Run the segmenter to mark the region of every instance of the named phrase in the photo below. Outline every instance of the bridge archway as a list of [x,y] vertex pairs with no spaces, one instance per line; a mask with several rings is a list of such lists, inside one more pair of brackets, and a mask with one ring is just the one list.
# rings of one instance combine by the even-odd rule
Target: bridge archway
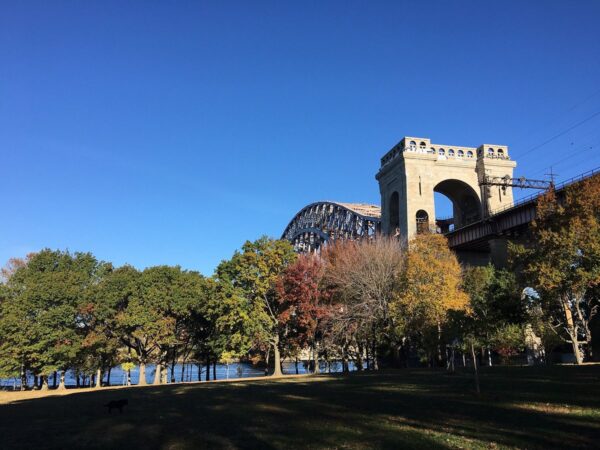
[[482,218],[482,205],[478,194],[470,185],[463,181],[456,179],[447,179],[438,183],[434,186],[433,191],[446,197],[452,202],[452,223],[455,228],[459,228]]

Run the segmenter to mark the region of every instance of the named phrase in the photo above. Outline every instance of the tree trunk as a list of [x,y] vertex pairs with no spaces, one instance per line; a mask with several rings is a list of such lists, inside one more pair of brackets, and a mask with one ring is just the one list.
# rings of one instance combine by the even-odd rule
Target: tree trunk
[[156,363],[155,370],[155,374],[154,378],[153,385],[156,385],[161,384],[162,378],[162,365],[159,361],[159,363]]
[[378,371],[379,369],[376,349],[374,344],[373,346],[373,354],[372,352],[373,358],[373,370]]
[[492,367],[492,361],[491,350],[489,346],[487,347],[488,361],[488,366],[491,367]]
[[299,374],[298,359],[296,356],[295,361],[295,373],[298,374]]
[[171,373],[170,382],[173,383],[176,381],[175,378],[175,372],[176,358],[174,357],[171,364]]
[[181,382],[183,383],[185,380],[185,374],[186,364],[185,359],[182,363],[182,367],[180,381]]
[[372,352],[371,350],[373,361],[373,370],[377,371],[379,368],[377,358],[376,346],[375,339],[373,339],[372,344]]
[[562,303],[565,315],[566,321],[566,328],[571,340],[574,355],[576,360],[576,364],[578,365],[582,364],[583,360],[579,346],[578,335],[578,331],[577,327],[574,322],[572,312],[569,306],[568,298],[563,298]]
[[27,379],[26,372],[24,364],[21,367],[21,371],[20,375],[21,381],[21,386],[20,390],[23,391],[27,389],[28,388],[27,383]]
[[313,373],[315,374],[319,374],[320,372],[319,356],[318,351],[318,347],[316,342],[314,342],[313,345],[313,360],[314,364]]
[[447,369],[450,373],[454,373],[455,371],[455,351],[454,347],[450,347],[452,348],[448,351],[451,353],[447,356],[447,361],[446,365]]
[[210,358],[208,352],[206,355],[206,372],[205,379],[206,381],[210,381]]
[[277,335],[273,344],[274,358],[274,371],[272,375],[274,377],[280,377],[284,374],[282,374],[281,365],[281,358],[279,346],[279,339]]
[[33,386],[33,390],[37,390],[38,388],[38,376],[36,375],[34,375]]
[[342,371],[343,373],[347,373],[349,371],[348,362],[348,357],[347,346],[344,346],[342,350]]
[[138,385],[143,386],[147,385],[146,374],[146,364],[144,363],[140,363],[139,376],[139,378]]
[[100,388],[102,385],[102,371],[99,367],[96,372],[96,381],[95,388]]
[[266,351],[265,360],[265,376],[268,376],[269,374],[269,369],[270,353],[271,347],[269,346]]
[[60,380],[59,385],[57,389],[59,390],[63,390],[66,389],[65,382],[65,372],[63,369],[60,374]]
[[478,371],[477,365],[477,361],[473,344],[471,344],[471,351],[473,360],[474,370],[475,380],[476,386],[476,390],[478,397],[480,394],[480,387]]
[[41,389],[42,391],[46,391],[49,389],[48,385],[48,381],[47,376],[43,375],[41,377]]
[[213,361],[213,380],[217,380],[216,368],[217,366],[217,360],[216,357]]
[[107,377],[107,381],[106,385],[109,386],[111,385],[111,375],[112,367],[110,367],[108,368]]
[[579,348],[579,343],[577,335],[577,330],[576,330],[572,332],[571,336],[571,340],[573,351],[577,365],[581,365],[583,362],[583,360],[580,347]]
[[57,371],[54,371],[53,376],[53,388],[57,389]]
[[[585,341],[586,346],[585,351],[581,350],[581,357],[582,363],[586,356],[590,359],[588,360],[593,360],[592,341],[592,333],[589,324],[589,320],[590,318],[586,318],[582,311],[580,304],[579,297],[571,300],[575,307],[575,311],[576,315],[580,322],[583,328],[585,335]],[[594,316],[592,312],[591,319]]]
[[437,323],[437,332],[438,330],[437,339],[437,363],[439,367],[443,367],[442,343],[442,334],[441,325],[439,321]]
[[363,369],[363,349],[361,345],[357,344],[357,354],[355,366],[357,371],[362,371]]

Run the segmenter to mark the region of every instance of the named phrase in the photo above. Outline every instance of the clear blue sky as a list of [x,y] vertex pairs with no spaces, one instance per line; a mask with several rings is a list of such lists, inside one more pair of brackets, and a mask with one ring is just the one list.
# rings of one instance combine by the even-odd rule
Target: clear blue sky
[[[600,109],[600,1],[559,1],[538,1],[287,2],[5,1],[0,4],[0,179],[2,186],[0,233],[0,261],[46,247],[92,252],[99,258],[121,264],[128,262],[140,268],[158,264],[176,264],[208,274],[245,241],[266,234],[278,238],[289,220],[304,204],[323,199],[380,204],[375,176],[381,156],[404,135],[427,136],[435,142],[458,145],[506,144],[519,164],[515,174],[541,178],[553,162],[561,179],[600,165],[600,115],[587,119]],[[585,122],[539,148],[533,148],[581,122]]]

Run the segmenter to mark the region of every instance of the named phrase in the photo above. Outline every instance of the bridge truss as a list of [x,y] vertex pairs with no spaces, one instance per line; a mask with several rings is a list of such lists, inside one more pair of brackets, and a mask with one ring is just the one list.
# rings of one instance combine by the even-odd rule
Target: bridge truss
[[381,219],[381,212],[379,206],[355,203],[343,203],[324,201],[310,204],[298,212],[290,222],[281,237],[291,242],[297,252],[307,253],[319,250],[327,241],[339,239],[352,240],[364,238],[372,238],[380,231]]

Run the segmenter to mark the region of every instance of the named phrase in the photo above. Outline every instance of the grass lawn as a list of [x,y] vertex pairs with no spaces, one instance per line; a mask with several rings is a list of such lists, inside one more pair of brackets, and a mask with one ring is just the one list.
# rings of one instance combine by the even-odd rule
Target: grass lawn
[[[19,400],[0,406],[0,448],[183,448],[523,448],[600,448],[600,365],[581,366],[483,368],[481,376],[482,397],[474,396],[472,376],[468,373],[448,375],[441,371],[411,369],[344,376],[322,376],[264,381],[175,385],[75,393],[69,395]],[[102,404],[125,397],[130,403],[122,415],[114,411],[110,416]]]

